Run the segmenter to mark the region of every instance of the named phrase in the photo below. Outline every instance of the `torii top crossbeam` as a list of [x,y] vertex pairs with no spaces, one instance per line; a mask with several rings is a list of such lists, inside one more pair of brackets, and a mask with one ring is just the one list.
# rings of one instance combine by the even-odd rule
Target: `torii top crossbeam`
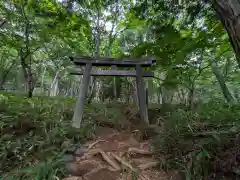
[[75,65],[87,65],[85,64],[90,63],[94,66],[110,66],[115,65],[119,67],[134,67],[137,65],[139,65],[143,67],[149,67],[156,64],[156,60],[152,57],[153,58],[140,58],[140,60],[135,59],[137,58],[121,59],[105,57],[92,57],[84,56],[80,56],[78,57],[69,57],[71,61],[73,61]]

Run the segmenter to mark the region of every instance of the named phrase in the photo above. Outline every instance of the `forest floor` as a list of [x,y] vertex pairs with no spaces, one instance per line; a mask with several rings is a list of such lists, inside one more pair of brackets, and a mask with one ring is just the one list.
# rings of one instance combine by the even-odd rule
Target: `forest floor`
[[167,173],[157,168],[158,162],[154,156],[154,153],[150,151],[151,145],[148,140],[140,140],[136,137],[136,133],[140,130],[136,129],[132,132],[124,131],[125,130],[119,131],[113,128],[106,127],[102,127],[98,129],[96,140],[89,141],[82,147],[78,148],[74,154],[74,161],[68,164],[67,168],[71,175],[63,180],[132,180],[164,180],[175,179],[177,174],[171,173]]
[[77,180],[101,179],[108,180],[114,179],[119,180],[191,179],[207,179],[211,180],[226,179],[240,179],[240,104],[232,104],[216,101],[200,104],[196,108],[191,110],[180,104],[150,105],[149,110],[150,126],[141,123],[137,107],[131,104],[115,103],[107,104],[99,103],[86,104],[84,108],[84,116],[81,129],[71,128],[71,123],[76,99],[60,97],[56,98],[37,96],[30,99],[19,95],[8,93],[0,93],[0,180]]

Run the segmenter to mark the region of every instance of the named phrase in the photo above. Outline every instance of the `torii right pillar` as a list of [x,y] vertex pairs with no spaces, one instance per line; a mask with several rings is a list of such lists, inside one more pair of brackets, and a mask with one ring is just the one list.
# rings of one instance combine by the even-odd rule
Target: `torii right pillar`
[[148,125],[149,125],[148,112],[146,100],[146,95],[144,85],[144,81],[143,81],[141,65],[137,64],[139,65],[136,65],[136,81],[137,89],[138,101],[140,113],[141,119],[143,121]]

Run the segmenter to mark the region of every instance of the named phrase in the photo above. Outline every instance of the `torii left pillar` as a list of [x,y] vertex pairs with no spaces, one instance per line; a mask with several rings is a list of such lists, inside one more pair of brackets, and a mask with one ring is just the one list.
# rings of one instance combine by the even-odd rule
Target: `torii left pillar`
[[78,96],[76,105],[72,122],[72,127],[76,128],[80,128],[81,126],[82,119],[83,115],[84,105],[85,99],[87,92],[90,80],[90,73],[92,68],[92,64],[90,63],[86,64],[86,65],[84,73],[83,78],[80,89],[80,92]]

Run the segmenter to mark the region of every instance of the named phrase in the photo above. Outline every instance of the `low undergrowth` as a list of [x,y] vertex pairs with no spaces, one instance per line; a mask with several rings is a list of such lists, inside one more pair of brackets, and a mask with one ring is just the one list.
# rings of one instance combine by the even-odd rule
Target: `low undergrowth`
[[0,94],[0,179],[15,180],[49,180],[58,179],[65,176],[63,156],[66,150],[71,146],[82,143],[87,140],[93,138],[96,126],[95,118],[100,116],[107,119],[114,119],[114,124],[119,125],[121,121],[115,120],[117,114],[115,110],[107,111],[105,105],[86,105],[84,112],[84,119],[82,127],[79,131],[71,127],[71,121],[74,110],[75,100],[70,98],[35,97],[31,99],[24,98],[24,96],[8,94]]
[[240,105],[230,105],[218,102],[212,102],[198,107],[194,112],[181,109],[177,109],[169,114],[164,123],[164,127],[160,133],[155,139],[154,143],[155,147],[155,151],[159,154],[159,158],[163,167],[167,169],[172,169],[172,168],[180,170],[184,175],[184,179],[190,180],[194,179],[198,180],[203,179],[236,179],[240,177],[240,153]]
[[[65,176],[63,155],[70,146],[74,146],[94,137],[96,127],[109,125],[118,128],[124,128],[128,125],[126,119],[139,120],[137,110],[122,104],[98,104],[86,105],[84,111],[84,120],[81,130],[76,130],[71,127],[71,121],[75,105],[75,100],[70,98],[35,97],[30,100],[19,95],[5,94],[0,94],[0,179],[15,180],[47,180],[60,179]],[[240,105],[230,105],[218,102],[212,102],[200,106],[192,111],[176,106],[173,108],[160,108],[149,111],[149,117],[154,121],[153,124],[160,123],[160,129],[157,136],[154,141],[154,147],[163,168],[167,169],[177,169],[184,174],[184,179],[190,180],[194,179],[198,180],[205,179],[236,179],[240,177],[240,171],[239,167],[240,159]]]

